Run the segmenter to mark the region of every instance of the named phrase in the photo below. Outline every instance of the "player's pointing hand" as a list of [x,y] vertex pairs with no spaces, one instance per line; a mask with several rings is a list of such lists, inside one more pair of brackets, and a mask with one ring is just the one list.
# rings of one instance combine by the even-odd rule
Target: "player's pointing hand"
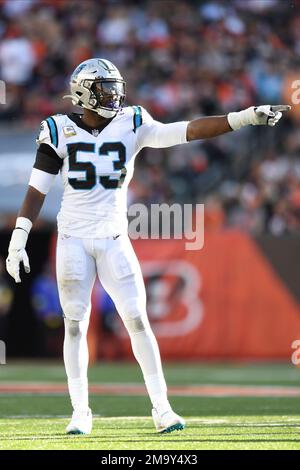
[[263,105],[258,107],[257,106],[254,110],[254,111],[257,116],[257,121],[254,125],[266,125],[272,126],[276,125],[279,120],[280,120],[282,116],[282,112],[290,111],[291,107],[290,105]]
[[275,126],[281,118],[283,112],[287,112],[291,109],[291,105],[262,105],[258,106],[253,106],[241,111],[229,113],[227,117],[228,118],[228,122],[232,130],[237,130],[244,126],[251,125],[264,125]]

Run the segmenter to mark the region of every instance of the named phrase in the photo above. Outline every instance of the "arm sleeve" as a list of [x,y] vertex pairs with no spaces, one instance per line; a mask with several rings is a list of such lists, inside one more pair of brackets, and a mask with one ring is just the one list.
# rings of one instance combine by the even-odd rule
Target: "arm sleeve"
[[36,154],[36,160],[35,158],[34,168],[50,173],[55,175],[58,174],[63,164],[63,160],[58,155],[54,149],[47,143],[42,143],[39,147]]
[[59,172],[63,164],[63,159],[58,154],[58,134],[56,122],[53,117],[50,117],[41,123],[39,134],[36,141],[39,146],[37,150],[36,157],[29,183],[29,185],[33,187],[43,194],[47,194],[56,176]]
[[164,124],[153,119],[147,111],[143,108],[141,108],[142,123],[137,130],[137,143],[138,151],[145,147],[162,148],[169,147],[180,144],[187,143],[187,129],[188,121],[174,122],[175,123]]
[[38,148],[35,161],[31,175],[29,185],[33,187],[43,194],[47,194],[56,176],[62,167],[63,161],[57,154],[51,146],[43,142]]
[[29,186],[33,187],[41,193],[46,195],[49,191],[52,185],[56,175],[34,168],[33,168],[29,182]]
[[41,122],[39,133],[36,139],[36,142],[38,146],[34,168],[53,174],[58,174],[63,164],[63,155],[61,155],[61,148],[59,135],[58,128],[60,128],[59,121],[57,126],[57,116],[51,116]]

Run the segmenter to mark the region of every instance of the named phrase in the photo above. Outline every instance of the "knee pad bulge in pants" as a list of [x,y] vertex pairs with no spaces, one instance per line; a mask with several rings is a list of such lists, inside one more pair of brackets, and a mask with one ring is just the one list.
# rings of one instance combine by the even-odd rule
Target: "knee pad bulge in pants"
[[70,301],[63,305],[63,310],[64,314],[67,319],[76,321],[80,321],[84,320],[89,309],[89,306],[79,302],[74,301]]

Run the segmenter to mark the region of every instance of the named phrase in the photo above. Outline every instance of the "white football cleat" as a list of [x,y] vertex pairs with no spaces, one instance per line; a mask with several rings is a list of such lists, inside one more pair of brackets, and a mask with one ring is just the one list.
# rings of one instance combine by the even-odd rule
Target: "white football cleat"
[[71,435],[90,434],[92,430],[92,413],[90,409],[89,408],[87,412],[82,411],[75,411],[73,412],[71,421],[67,427],[66,428],[66,433]]
[[185,427],[185,423],[184,419],[171,410],[171,409],[160,414],[154,407],[152,410],[152,415],[153,419],[157,432],[162,433],[168,433],[172,432],[176,430],[183,430]]

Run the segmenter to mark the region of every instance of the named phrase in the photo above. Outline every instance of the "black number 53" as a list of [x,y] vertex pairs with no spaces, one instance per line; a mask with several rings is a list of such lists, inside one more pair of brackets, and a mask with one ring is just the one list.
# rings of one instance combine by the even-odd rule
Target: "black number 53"
[[[97,184],[96,166],[91,162],[81,162],[77,161],[77,151],[92,153],[96,152],[94,143],[88,143],[80,142],[78,143],[67,144],[69,159],[69,171],[81,172],[85,172],[85,178],[69,178],[68,180],[70,185],[77,190],[90,190]],[[126,174],[125,161],[126,163],[126,147],[120,142],[110,142],[106,143],[103,143],[99,150],[99,156],[101,159],[101,155],[109,155],[110,152],[118,152],[118,160],[113,160],[113,166],[114,170],[121,170],[119,178],[113,178],[109,176],[100,176],[99,179],[102,186],[106,189],[113,189],[120,188],[124,181]]]

